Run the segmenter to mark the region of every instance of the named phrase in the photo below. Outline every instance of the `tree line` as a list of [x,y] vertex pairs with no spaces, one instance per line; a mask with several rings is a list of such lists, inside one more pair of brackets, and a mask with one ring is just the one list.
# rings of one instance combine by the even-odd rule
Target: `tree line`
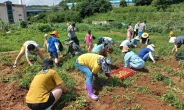
[[[46,23],[50,22],[51,23],[70,22],[82,22],[82,20],[95,14],[96,13],[106,13],[112,10],[113,8],[111,4],[110,0],[62,0],[59,4],[55,6],[51,6],[51,11],[45,11],[41,13],[40,13],[36,16],[34,15],[28,16],[28,20],[31,22],[39,22]],[[156,7],[158,11],[159,10],[161,9],[165,10],[169,5],[184,2],[184,0],[133,0],[135,6],[142,6],[146,5],[148,6],[150,5]],[[121,0],[120,3],[120,7],[127,7],[127,3],[125,0]],[[68,3],[72,3],[72,5],[70,8],[70,10],[67,4]],[[58,11],[58,6],[61,9],[59,10]]]

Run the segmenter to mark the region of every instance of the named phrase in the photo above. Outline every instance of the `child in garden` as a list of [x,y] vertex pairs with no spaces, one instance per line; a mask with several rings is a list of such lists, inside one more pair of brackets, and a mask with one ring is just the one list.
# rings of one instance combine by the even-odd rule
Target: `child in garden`
[[60,67],[58,59],[58,53],[60,52],[59,48],[59,44],[57,38],[59,38],[58,33],[57,31],[53,31],[53,32],[49,34],[51,35],[49,39],[48,37],[47,44],[47,48],[50,53],[50,58],[54,58],[55,63],[57,67]]
[[125,53],[124,60],[124,67],[126,68],[130,67],[132,69],[136,71],[140,69],[144,68],[145,64],[144,60],[143,60],[137,55],[132,51],[130,50],[128,46],[124,46],[122,50],[123,53]]
[[21,58],[24,54],[26,55],[26,59],[29,65],[31,66],[34,64],[30,61],[29,54],[31,51],[35,56],[34,55],[34,60],[37,60],[37,55],[39,55],[39,56],[43,61],[44,57],[40,49],[38,44],[34,41],[26,41],[21,48],[20,52],[19,52],[18,56],[17,56],[13,66],[14,68],[17,67],[17,64]]
[[132,31],[130,26],[128,26],[127,29],[127,40],[131,41],[130,40],[132,35]]
[[76,63],[76,65],[78,69],[84,73],[85,76],[86,74],[86,88],[88,92],[88,96],[92,99],[94,100],[98,100],[98,96],[96,96],[93,92],[93,76],[94,76],[96,80],[101,84],[99,85],[103,86],[104,83],[102,82],[98,76],[99,69],[100,70],[102,70],[108,78],[109,79],[110,79],[111,65],[112,64],[110,59],[97,54],[91,53],[86,53],[81,55],[77,58]]
[[93,48],[93,35],[91,34],[91,30],[88,30],[88,32],[85,37],[86,49],[88,52],[91,52],[92,46]]
[[36,75],[32,81],[28,92],[26,96],[26,102],[29,108],[33,110],[51,110],[52,106],[56,103],[62,94],[62,93],[66,91],[66,89],[65,85],[63,81],[60,77],[58,73],[54,70],[51,68],[55,65],[53,65],[53,61],[50,59],[44,59],[42,65],[42,70],[37,74]]

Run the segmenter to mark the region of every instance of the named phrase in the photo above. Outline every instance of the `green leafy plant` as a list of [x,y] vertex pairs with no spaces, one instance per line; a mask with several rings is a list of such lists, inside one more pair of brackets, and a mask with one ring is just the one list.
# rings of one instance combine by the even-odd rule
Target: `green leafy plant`
[[142,92],[143,93],[147,93],[148,91],[148,87],[143,86],[139,86],[137,89],[137,90]]
[[141,105],[137,104],[135,106],[134,104],[131,108],[131,110],[141,110]]
[[179,99],[175,94],[170,91],[167,92],[167,93],[162,96],[162,100],[163,100],[168,103],[177,108],[181,110],[184,109],[184,103],[181,101]]

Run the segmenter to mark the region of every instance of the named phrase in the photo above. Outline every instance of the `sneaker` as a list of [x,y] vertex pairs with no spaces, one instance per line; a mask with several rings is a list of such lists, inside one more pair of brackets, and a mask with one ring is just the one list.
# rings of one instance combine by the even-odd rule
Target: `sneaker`
[[15,68],[18,66],[15,64],[12,66]]

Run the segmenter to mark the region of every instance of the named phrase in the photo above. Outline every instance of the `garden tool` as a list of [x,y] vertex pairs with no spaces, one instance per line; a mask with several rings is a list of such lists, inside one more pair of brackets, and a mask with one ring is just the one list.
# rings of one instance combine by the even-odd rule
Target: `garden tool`
[[88,96],[92,99],[96,101],[97,99],[98,101],[98,96],[96,96],[93,92],[93,85],[91,84],[92,85],[86,84],[86,87],[88,91]]

